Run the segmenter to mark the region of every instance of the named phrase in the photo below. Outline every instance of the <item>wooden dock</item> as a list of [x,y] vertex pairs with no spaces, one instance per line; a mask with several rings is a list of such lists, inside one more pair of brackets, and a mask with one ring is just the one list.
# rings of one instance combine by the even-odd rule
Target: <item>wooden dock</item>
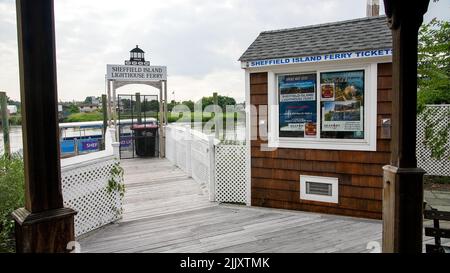
[[109,252],[156,253],[167,252],[171,253],[240,252],[248,253],[267,252],[273,253],[336,252],[368,252],[367,247],[368,243],[374,241],[381,242],[382,226],[380,221],[369,220],[301,212],[230,205],[221,205],[209,202],[207,193],[200,185],[166,160],[154,159],[134,159],[121,161],[125,171],[125,180],[127,191],[125,196],[123,220],[79,238],[82,252]]

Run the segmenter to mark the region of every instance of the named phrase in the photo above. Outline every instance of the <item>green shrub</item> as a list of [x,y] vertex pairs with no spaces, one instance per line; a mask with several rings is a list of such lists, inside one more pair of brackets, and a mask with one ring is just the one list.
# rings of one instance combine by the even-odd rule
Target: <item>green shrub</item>
[[10,125],[13,126],[18,126],[22,124],[22,119],[20,115],[11,115],[9,118]]
[[13,154],[9,159],[4,156],[0,157],[0,252],[14,252],[14,222],[11,216],[11,214],[14,210],[24,206],[24,168],[22,156],[18,154]]

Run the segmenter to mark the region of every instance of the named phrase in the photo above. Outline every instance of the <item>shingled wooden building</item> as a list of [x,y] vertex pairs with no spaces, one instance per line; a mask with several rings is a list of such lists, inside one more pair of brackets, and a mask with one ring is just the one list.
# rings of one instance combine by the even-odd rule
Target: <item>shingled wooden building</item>
[[389,165],[391,156],[392,68],[392,35],[384,15],[353,20],[288,29],[262,32],[240,58],[246,77],[246,101],[252,110],[248,118],[249,124],[247,137],[251,147],[251,199],[254,206],[289,209],[378,219],[382,218],[383,166]]

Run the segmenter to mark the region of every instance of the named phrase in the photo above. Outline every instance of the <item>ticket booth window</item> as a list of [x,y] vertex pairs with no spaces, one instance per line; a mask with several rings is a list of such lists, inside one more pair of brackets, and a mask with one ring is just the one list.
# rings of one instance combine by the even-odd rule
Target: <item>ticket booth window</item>
[[365,91],[364,76],[364,70],[357,70],[353,71],[349,71],[339,72],[341,71],[320,73],[320,82],[321,120],[320,137],[324,139],[364,139],[364,95]]
[[269,131],[274,132],[274,137],[269,138],[269,146],[273,147],[323,149],[354,150],[362,150],[371,151],[376,150],[376,133],[377,125],[376,121],[377,93],[376,81],[377,69],[373,63],[361,66],[351,66],[339,68],[328,67],[302,72],[286,73],[273,71],[276,98],[271,99],[269,94],[269,102],[278,106],[276,110],[269,110],[270,114]]

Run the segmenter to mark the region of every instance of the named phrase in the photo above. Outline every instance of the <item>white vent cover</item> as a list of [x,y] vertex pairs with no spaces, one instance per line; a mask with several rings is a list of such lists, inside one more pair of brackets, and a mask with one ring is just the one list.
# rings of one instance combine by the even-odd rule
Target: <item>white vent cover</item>
[[306,176],[302,175],[300,178],[300,199],[305,200],[321,202],[330,203],[338,203],[338,189],[339,187],[338,178],[325,177],[311,176]]

